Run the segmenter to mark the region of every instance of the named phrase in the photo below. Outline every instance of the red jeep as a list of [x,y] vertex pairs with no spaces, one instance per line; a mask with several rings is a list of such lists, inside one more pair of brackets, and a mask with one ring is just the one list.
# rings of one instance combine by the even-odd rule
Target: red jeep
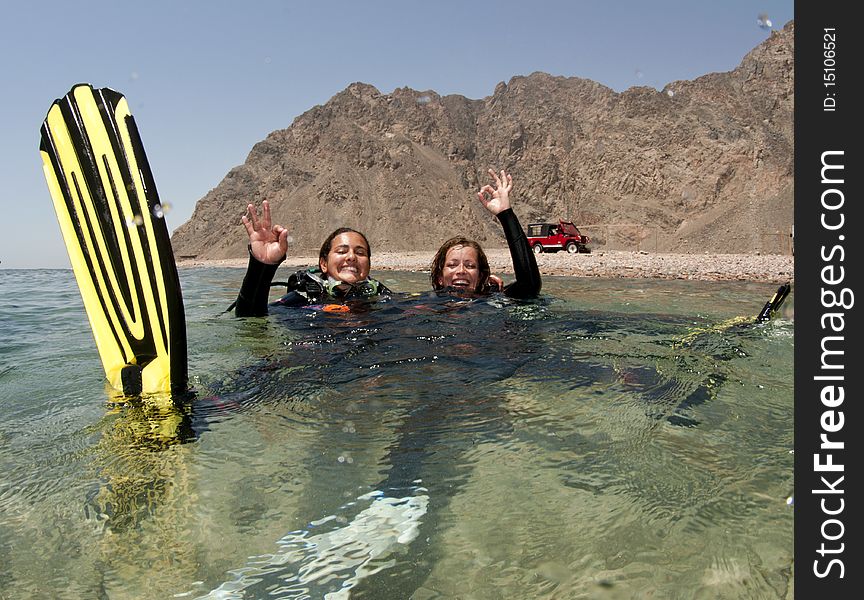
[[589,237],[581,234],[576,226],[572,222],[560,221],[556,223],[536,223],[528,225],[527,234],[528,242],[535,254],[539,254],[545,251],[554,252],[564,249],[569,253],[591,253],[587,245],[590,241]]

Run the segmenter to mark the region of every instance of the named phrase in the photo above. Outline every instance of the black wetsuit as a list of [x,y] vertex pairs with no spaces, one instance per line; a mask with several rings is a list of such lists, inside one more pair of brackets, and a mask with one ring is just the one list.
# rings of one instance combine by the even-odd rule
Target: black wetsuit
[[329,286],[318,269],[310,269],[298,271],[291,275],[287,284],[288,293],[275,302],[268,304],[270,286],[280,264],[266,264],[257,260],[250,252],[248,267],[237,299],[234,305],[235,316],[263,316],[268,314],[268,306],[283,306],[296,307],[321,302],[338,302],[363,299],[384,295],[392,295],[391,291],[382,283],[370,278],[363,282],[346,288]]
[[528,243],[527,237],[520,224],[513,210],[509,208],[499,213],[497,217],[503,228],[510,252],[516,281],[504,287],[503,293],[509,297],[521,299],[537,298],[541,289],[541,279],[535,257]]

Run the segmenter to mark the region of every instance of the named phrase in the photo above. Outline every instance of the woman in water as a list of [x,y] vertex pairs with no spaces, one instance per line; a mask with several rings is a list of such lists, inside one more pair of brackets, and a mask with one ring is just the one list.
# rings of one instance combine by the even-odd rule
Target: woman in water
[[[301,306],[322,301],[338,302],[390,294],[390,290],[380,282],[369,277],[371,252],[369,243],[364,234],[349,228],[340,228],[331,233],[320,247],[318,267],[294,273],[288,280],[289,292],[274,304],[288,306]],[[249,265],[234,307],[236,316],[262,316],[268,313],[269,288],[278,267],[286,258],[288,245],[288,231],[280,225],[271,225],[271,214],[269,204],[266,200],[262,203],[262,216],[260,221],[254,204],[247,205],[247,214],[241,218],[249,236]]]
[[487,210],[496,217],[502,225],[511,255],[516,281],[501,288],[501,279],[491,274],[487,257],[479,244],[475,241],[462,237],[451,238],[440,247],[432,262],[430,277],[433,288],[437,291],[470,295],[485,294],[499,290],[509,297],[525,299],[538,297],[541,287],[540,273],[526,237],[510,205],[509,194],[512,189],[512,176],[503,170],[499,175],[489,169],[495,185],[487,184],[478,192],[478,198]]
[[[478,243],[463,237],[452,238],[443,244],[432,261],[431,276],[433,289],[441,292],[474,295],[500,291],[513,298],[535,298],[539,293],[542,284],[536,261],[514,212],[510,207],[509,193],[512,189],[512,177],[502,169],[500,177],[490,168],[495,185],[486,184],[477,194],[483,206],[501,222],[510,251],[517,281],[505,286],[499,277],[491,275],[487,257]],[[295,272],[288,281],[289,293],[274,304],[288,306],[299,306],[325,301],[343,301],[392,294],[384,284],[369,277],[371,250],[367,238],[359,231],[340,227],[324,241],[320,250],[318,268]],[[288,231],[280,225],[271,225],[270,203],[263,201],[260,221],[254,204],[249,204],[242,220],[249,236],[249,264],[235,306],[236,316],[261,316],[267,314],[269,289],[277,268],[286,257]]]

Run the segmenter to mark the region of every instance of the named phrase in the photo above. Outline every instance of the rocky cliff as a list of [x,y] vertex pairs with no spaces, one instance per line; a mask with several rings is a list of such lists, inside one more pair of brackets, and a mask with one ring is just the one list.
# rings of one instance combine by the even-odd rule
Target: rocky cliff
[[375,249],[402,250],[433,249],[450,236],[465,232],[491,247],[504,245],[501,230],[475,199],[474,191],[487,182],[486,168],[507,169],[514,175],[514,206],[522,222],[573,219],[600,247],[685,252],[789,253],[793,211],[793,25],[792,21],[745,56],[736,70],[668,84],[662,91],[638,86],[619,93],[590,80],[535,73],[499,83],[491,96],[478,100],[402,88],[385,95],[370,85],[357,82],[255,145],[244,164],[235,168],[198,203],[190,220],[175,230],[172,241],[176,255],[212,259],[244,257],[247,238],[239,222],[247,203],[269,199],[275,219],[291,230],[295,252],[315,251],[329,231],[344,224],[365,231]]

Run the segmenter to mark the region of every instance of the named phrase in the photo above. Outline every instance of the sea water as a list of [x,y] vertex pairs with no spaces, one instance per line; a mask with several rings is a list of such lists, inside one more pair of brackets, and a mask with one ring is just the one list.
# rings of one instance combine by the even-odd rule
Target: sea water
[[119,399],[107,388],[71,270],[0,272],[0,598],[791,598],[793,563],[793,314],[791,297],[775,321],[754,327],[734,326],[729,318],[755,315],[777,287],[773,284],[545,277],[541,300],[521,303],[499,298],[467,302],[429,296],[427,274],[379,272],[388,287],[414,294],[342,314],[299,308],[262,318],[238,319],[224,312],[239,289],[242,269],[183,269],[180,273],[186,309],[191,393],[167,405],[163,398]]

